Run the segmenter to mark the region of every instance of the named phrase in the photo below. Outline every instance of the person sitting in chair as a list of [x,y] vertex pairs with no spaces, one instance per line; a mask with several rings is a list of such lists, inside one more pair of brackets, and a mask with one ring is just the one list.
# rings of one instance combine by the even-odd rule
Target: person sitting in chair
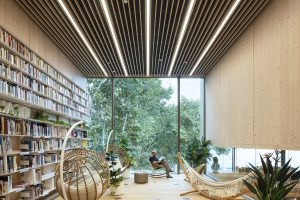
[[166,162],[162,156],[160,159],[157,157],[157,153],[156,151],[152,151],[151,153],[151,157],[149,159],[150,162],[153,166],[153,164],[158,165],[158,168],[165,168],[167,176],[165,177],[169,178],[173,178],[170,174],[170,172],[174,172],[170,167],[167,161]]

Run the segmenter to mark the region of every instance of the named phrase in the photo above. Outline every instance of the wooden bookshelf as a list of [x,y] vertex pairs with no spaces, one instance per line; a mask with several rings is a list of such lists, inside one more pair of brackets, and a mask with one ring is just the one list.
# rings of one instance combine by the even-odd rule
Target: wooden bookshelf
[[[80,120],[88,121],[90,117],[89,96],[87,92],[73,82],[52,66],[8,32],[0,27],[0,186],[0,199],[12,200],[23,199],[44,199],[56,192],[54,181],[54,175],[55,169],[59,163],[62,143],[68,130],[72,124]],[[87,130],[81,127],[74,130],[71,137],[68,140],[67,151],[78,148],[88,148]]]

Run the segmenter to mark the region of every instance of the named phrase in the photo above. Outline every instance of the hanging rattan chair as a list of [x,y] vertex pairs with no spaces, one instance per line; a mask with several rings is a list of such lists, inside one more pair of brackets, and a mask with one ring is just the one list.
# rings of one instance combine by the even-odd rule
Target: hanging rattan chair
[[67,140],[70,134],[75,127],[84,122],[78,122],[71,127],[66,136],[62,148],[61,159],[61,163],[57,166],[55,174],[55,181],[56,187],[60,196],[64,198],[64,200],[95,200],[100,198],[107,189],[109,184],[110,177],[110,173],[108,164],[104,156],[94,151],[80,148],[67,152],[66,156],[64,151],[66,146]]

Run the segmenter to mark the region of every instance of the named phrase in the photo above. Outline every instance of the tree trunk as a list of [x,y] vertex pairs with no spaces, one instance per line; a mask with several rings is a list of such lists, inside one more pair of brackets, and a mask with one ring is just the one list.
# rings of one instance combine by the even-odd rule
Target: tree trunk
[[127,122],[128,114],[129,113],[126,113],[123,124],[122,129],[122,135],[125,131]]

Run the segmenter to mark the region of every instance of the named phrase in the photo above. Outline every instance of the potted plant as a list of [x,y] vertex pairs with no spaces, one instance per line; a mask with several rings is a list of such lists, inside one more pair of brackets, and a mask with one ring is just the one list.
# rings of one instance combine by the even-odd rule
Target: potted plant
[[271,158],[273,153],[265,155],[265,160],[260,156],[261,161],[262,165],[262,170],[250,164],[250,168],[254,175],[254,183],[252,184],[244,180],[244,183],[249,190],[260,200],[284,200],[288,194],[294,187],[299,181],[300,177],[300,171],[297,171],[298,167],[294,169],[291,168],[290,163],[291,159],[285,164],[281,167],[279,167],[280,153],[279,151],[275,151],[275,157],[273,157],[274,165],[272,165]]
[[211,166],[212,171],[213,169],[213,173],[218,173],[218,171],[220,168],[220,164],[218,162],[218,158],[217,157],[213,157],[213,164]]
[[187,149],[187,159],[190,163],[192,167],[196,168],[197,167],[201,164],[207,164],[210,159],[211,159],[212,155],[210,152],[211,148],[211,144],[212,144],[210,140],[199,140],[198,138],[194,137],[191,142]]
[[127,153],[129,157],[128,160],[129,158],[129,166],[122,174],[122,175],[124,179],[128,179],[130,176],[130,167],[134,165],[134,159],[132,155],[131,154],[130,150],[128,146],[128,139],[124,137],[120,139],[120,147],[122,147]]
[[114,154],[113,156],[113,152],[110,152],[106,154],[106,159],[109,163],[110,171],[110,190],[112,195],[116,196],[123,195],[124,193],[124,183],[123,178],[121,175],[121,168],[118,167],[118,164],[116,160],[117,158]]

